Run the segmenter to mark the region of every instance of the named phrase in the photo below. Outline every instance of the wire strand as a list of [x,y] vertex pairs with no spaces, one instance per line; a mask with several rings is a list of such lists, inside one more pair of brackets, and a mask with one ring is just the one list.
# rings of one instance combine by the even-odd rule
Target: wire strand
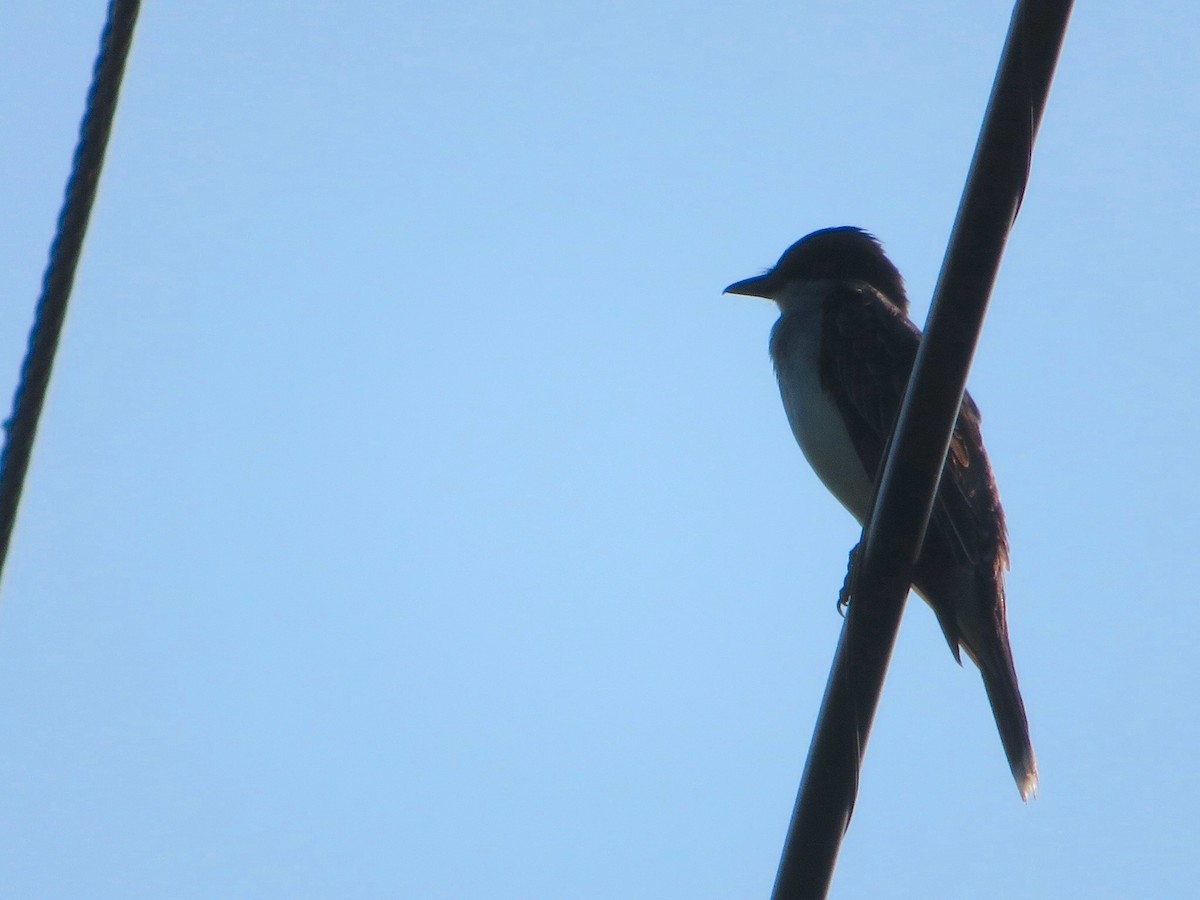
[[10,416],[4,423],[5,443],[0,459],[0,573],[2,577],[24,483],[89,219],[95,196],[141,0],[111,0],[100,44],[72,166],[47,265]]

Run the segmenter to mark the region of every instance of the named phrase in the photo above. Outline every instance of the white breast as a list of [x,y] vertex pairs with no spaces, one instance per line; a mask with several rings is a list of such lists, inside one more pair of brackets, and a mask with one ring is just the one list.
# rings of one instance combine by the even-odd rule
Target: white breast
[[863,523],[868,513],[873,491],[871,480],[860,462],[842,418],[830,396],[821,387],[819,373],[819,346],[821,334],[821,305],[818,296],[809,296],[787,304],[785,308],[786,323],[782,318],[775,328],[786,327],[786,332],[771,344],[783,403],[791,429],[803,453],[822,482],[859,522]]

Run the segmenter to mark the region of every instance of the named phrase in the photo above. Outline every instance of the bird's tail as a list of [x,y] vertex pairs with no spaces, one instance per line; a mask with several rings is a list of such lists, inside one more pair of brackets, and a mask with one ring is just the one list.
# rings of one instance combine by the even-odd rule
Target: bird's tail
[[1023,800],[1027,801],[1036,791],[1038,783],[1038,772],[1025,711],[1007,636],[1002,629],[1000,634],[993,636],[989,642],[991,651],[980,655],[977,647],[968,647],[968,652],[979,667],[1009,765]]

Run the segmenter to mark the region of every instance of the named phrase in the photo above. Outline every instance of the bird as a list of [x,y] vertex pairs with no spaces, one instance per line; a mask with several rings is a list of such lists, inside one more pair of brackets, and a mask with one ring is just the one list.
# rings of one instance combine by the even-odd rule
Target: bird
[[[730,284],[724,292],[773,300],[781,313],[770,334],[769,347],[786,415],[795,439],[820,480],[863,527],[867,523],[881,466],[917,353],[921,332],[908,317],[908,301],[902,276],[873,235],[861,228],[846,226],[817,230],[791,245],[766,273]],[[962,665],[960,647],[979,668],[1011,771],[1024,802],[1037,791],[1038,770],[1009,640],[1006,611],[1005,574],[1009,566],[1009,546],[1003,509],[981,434],[981,413],[969,393],[964,393],[923,545],[914,569],[913,588],[931,607],[955,659]]]

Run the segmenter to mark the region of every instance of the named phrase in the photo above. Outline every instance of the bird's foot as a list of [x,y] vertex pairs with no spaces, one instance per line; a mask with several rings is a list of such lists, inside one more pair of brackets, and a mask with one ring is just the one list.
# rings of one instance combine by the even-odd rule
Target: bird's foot
[[847,572],[838,596],[837,607],[838,613],[844,617],[851,601],[851,586],[855,573],[858,550],[861,545],[857,544],[849,553]]

